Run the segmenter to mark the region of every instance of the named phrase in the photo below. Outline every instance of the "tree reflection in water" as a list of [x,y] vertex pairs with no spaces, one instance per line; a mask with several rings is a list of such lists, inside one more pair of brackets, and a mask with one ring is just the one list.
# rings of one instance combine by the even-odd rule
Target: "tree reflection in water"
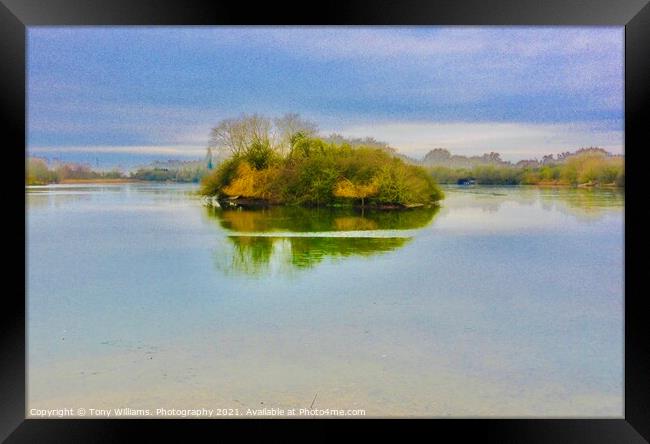
[[318,209],[287,207],[275,207],[261,210],[233,210],[211,209],[206,210],[229,234],[215,255],[215,261],[218,268],[225,273],[258,276],[274,273],[286,273],[315,266],[327,258],[338,259],[354,256],[367,257],[396,250],[411,241],[412,233],[404,231],[418,229],[429,225],[440,208],[422,208],[399,211],[361,211],[349,208],[343,209]]

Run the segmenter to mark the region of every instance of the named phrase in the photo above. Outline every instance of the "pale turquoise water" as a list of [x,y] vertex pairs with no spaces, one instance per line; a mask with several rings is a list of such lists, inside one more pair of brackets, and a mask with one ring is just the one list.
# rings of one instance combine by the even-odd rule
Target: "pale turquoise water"
[[180,408],[184,407],[308,407],[317,392],[316,408],[364,408],[369,416],[623,416],[623,194],[616,191],[503,187],[448,188],[441,209],[400,214],[337,212],[322,210],[210,211],[189,193],[193,186],[177,185],[121,184],[32,187],[27,189],[28,407]]

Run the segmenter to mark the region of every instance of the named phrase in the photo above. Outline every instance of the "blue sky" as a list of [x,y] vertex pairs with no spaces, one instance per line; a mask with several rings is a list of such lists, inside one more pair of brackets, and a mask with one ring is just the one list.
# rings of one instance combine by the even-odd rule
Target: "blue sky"
[[119,27],[32,27],[28,28],[28,149],[30,154],[43,155],[89,153],[93,156],[151,156],[163,159],[201,156],[204,152],[210,127],[223,118],[254,112],[275,116],[294,111],[318,123],[323,134],[334,132],[356,137],[371,136],[388,142],[405,153],[419,158],[434,147],[444,147],[461,154],[478,154],[490,151],[500,151],[506,159],[516,160],[597,145],[618,153],[623,152],[623,27]]

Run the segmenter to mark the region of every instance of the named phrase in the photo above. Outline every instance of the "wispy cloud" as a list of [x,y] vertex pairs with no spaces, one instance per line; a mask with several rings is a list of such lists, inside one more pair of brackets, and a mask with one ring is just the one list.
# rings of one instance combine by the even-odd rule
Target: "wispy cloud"
[[541,154],[590,145],[622,150],[623,104],[623,28],[591,27],[148,27],[29,28],[28,35],[28,143],[30,147],[66,147],[105,150],[109,147],[158,147],[205,147],[210,127],[223,117],[255,112],[274,115],[296,111],[317,121],[322,128],[351,135],[374,136],[411,153],[422,153],[432,146],[447,145],[449,149],[503,152],[507,156]]
[[390,58],[395,56],[406,57],[418,56],[425,57],[447,55],[502,55],[533,58],[548,55],[578,55],[587,53],[612,55],[612,51],[620,49],[622,28],[614,32],[603,33],[604,27],[474,27],[470,26],[424,27],[411,27],[391,26],[387,27],[313,27],[287,27],[280,32],[273,28],[261,28],[243,31],[249,44],[266,45],[273,44],[287,51],[299,52],[304,56],[327,59],[348,58]]

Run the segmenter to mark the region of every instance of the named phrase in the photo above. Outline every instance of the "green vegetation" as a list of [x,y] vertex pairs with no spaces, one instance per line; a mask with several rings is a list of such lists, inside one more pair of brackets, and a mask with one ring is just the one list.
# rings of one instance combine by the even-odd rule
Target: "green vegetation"
[[[440,210],[439,206],[417,208],[407,211],[383,211],[366,208],[334,207],[307,208],[303,206],[279,205],[254,210],[242,208],[235,209],[207,207],[205,213],[228,232],[227,241],[215,256],[215,266],[227,273],[261,276],[279,269],[289,271],[310,268],[325,260],[337,260],[349,257],[369,257],[398,249],[410,242],[407,231],[401,235],[395,234],[400,230],[413,230],[429,225]],[[352,233],[375,230],[395,233],[392,237],[378,237],[373,233],[367,236]]]
[[143,167],[130,174],[130,178],[138,180],[153,181],[188,182],[192,182],[197,183],[207,174],[209,170],[205,162],[191,161],[189,162],[168,162],[170,165],[157,164],[147,167]]
[[324,237],[283,237],[233,236],[228,239],[232,253],[227,255],[222,252],[214,257],[216,267],[227,273],[255,276],[262,276],[271,272],[271,265],[288,269],[307,269],[313,267],[326,259],[337,260],[353,256],[362,257],[369,257],[398,249],[410,242],[412,238],[404,238]]
[[99,172],[91,170],[91,168],[85,165],[70,163],[63,163],[50,167],[45,160],[38,158],[28,158],[26,161],[26,185],[42,185],[67,181],[100,179],[98,180],[113,179],[124,179],[125,177],[121,172],[116,170],[105,172]]
[[366,207],[404,206],[433,203],[444,197],[431,175],[421,167],[407,163],[381,148],[360,146],[354,147],[347,143],[329,142],[313,136],[313,124],[306,124],[294,115],[284,116],[282,125],[257,115],[224,120],[213,129],[211,140],[213,146],[228,152],[229,156],[214,172],[202,179],[201,194],[223,197],[252,199],[269,203],[314,206],[356,205]]
[[429,172],[438,183],[459,183],[469,180],[474,180],[477,184],[492,185],[514,185],[518,184],[539,185],[598,186],[607,186],[624,187],[625,177],[623,156],[614,156],[601,149],[588,148],[580,150],[574,153],[565,153],[556,159],[551,156],[546,156],[542,162],[534,161],[523,161],[514,165],[503,161],[476,165],[470,168],[458,168],[442,165],[434,165],[428,167]]
[[521,180],[525,170],[511,166],[482,165],[468,169],[462,168],[453,168],[441,166],[430,167],[428,168],[432,176],[438,183],[449,184],[456,184],[466,180],[475,180],[477,183],[487,185],[513,185],[522,183]]
[[212,161],[211,157],[205,161],[177,161],[155,162],[151,166],[142,167],[127,176],[119,170],[105,171],[100,172],[92,170],[89,166],[73,163],[60,163],[50,166],[44,159],[36,158],[27,158],[26,163],[26,185],[41,185],[55,183],[81,181],[132,180],[184,182],[198,183],[209,171]]
[[48,168],[47,164],[44,160],[36,158],[28,158],[26,162],[26,183],[29,185],[40,185],[59,182],[56,172]]
[[307,208],[299,206],[274,206],[267,208],[254,210],[244,209],[219,209],[211,208],[207,209],[209,216],[217,219],[221,227],[230,231],[238,233],[275,232],[302,232],[360,231],[375,230],[406,230],[420,228],[428,225],[439,210],[438,206],[420,208],[409,211],[381,211],[369,209],[361,210],[348,207],[334,208],[335,207]]

